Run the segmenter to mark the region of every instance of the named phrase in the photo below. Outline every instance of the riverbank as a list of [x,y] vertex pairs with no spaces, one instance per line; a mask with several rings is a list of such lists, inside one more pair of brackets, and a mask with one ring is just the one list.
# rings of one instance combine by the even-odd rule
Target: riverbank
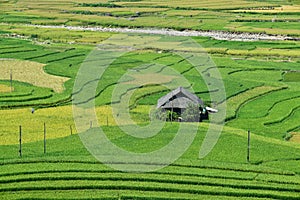
[[283,40],[300,40],[300,38],[284,36],[285,35],[271,35],[260,33],[233,32],[219,31],[194,31],[188,30],[180,31],[169,29],[149,29],[141,28],[137,29],[127,28],[121,28],[99,27],[92,27],[70,26],[65,26],[43,25],[27,25],[32,27],[47,28],[52,28],[56,29],[60,28],[71,30],[94,31],[105,32],[128,33],[152,34],[157,35],[183,36],[189,37],[194,36],[210,37],[219,40],[242,41],[248,41],[271,40],[278,41]]

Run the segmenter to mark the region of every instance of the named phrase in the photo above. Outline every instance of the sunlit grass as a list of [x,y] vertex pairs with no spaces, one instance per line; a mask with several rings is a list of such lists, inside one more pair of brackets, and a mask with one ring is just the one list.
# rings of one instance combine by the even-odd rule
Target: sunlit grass
[[14,89],[7,85],[0,84],[0,93],[5,93],[13,91]]

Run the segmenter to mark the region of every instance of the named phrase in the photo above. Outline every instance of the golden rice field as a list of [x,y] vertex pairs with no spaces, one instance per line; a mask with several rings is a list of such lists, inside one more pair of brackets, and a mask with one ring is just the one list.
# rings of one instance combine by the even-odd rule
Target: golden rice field
[[[76,128],[72,112],[73,112],[72,106],[70,105],[68,106],[63,106],[39,109],[32,113],[30,108],[26,108],[6,110],[1,110],[0,115],[0,145],[4,145],[17,144],[19,141],[19,126],[22,126],[23,143],[27,143],[42,140],[44,132],[44,123],[46,123],[46,134],[48,139],[64,137],[68,136],[72,133],[73,134],[77,134]],[[112,126],[116,125],[111,106],[101,106],[95,108],[96,113],[98,122],[92,121],[93,128],[97,124],[101,126]],[[133,112],[144,113],[149,111],[150,106],[139,106],[131,111]],[[132,122],[130,120],[123,120],[117,125],[124,125]],[[90,126],[91,121],[82,122],[83,125]],[[93,110],[86,110],[86,112],[93,112]],[[138,118],[134,118],[135,121]],[[76,113],[76,108],[74,110]]]
[[259,33],[263,32],[268,34],[275,35],[279,34],[282,35],[299,35],[300,31],[295,27],[295,29],[291,29],[277,28],[263,28],[247,26],[240,26],[240,24],[231,24],[227,26],[226,27],[232,30],[234,30],[242,32],[252,32]]
[[0,93],[5,93],[13,91],[13,87],[12,89],[11,87],[6,85],[0,84]]
[[130,12],[134,13],[139,12],[147,13],[158,12],[166,11],[169,9],[165,8],[149,8],[131,7],[119,7],[115,8],[101,7],[79,7],[81,8],[75,7],[69,8],[70,11],[75,11],[79,10],[83,11],[100,12],[120,12]]
[[248,10],[250,9],[246,10],[237,10],[234,12],[249,12],[266,13],[283,13],[285,12],[294,13],[292,12],[296,13],[300,12],[300,6],[298,5],[283,5],[279,7],[275,7],[272,9],[254,9]]
[[[0,13],[3,17],[0,21],[9,24],[19,23],[23,24],[48,25],[86,26],[123,27],[139,28],[144,27],[168,28],[182,30],[186,29],[197,30],[217,30],[230,31],[253,32],[299,36],[299,31],[293,24],[299,21],[298,12],[299,14],[300,6],[294,1],[290,2],[276,1],[253,1],[239,0],[234,2],[227,0],[206,0],[202,1],[194,0],[185,1],[177,0],[173,1],[167,0],[118,1],[96,0],[67,1],[61,0],[53,2],[46,0],[34,1],[24,0],[20,0],[16,3],[13,1],[3,1],[2,8],[3,12]],[[274,21],[274,27],[270,23]],[[282,21],[275,22],[277,19]],[[265,20],[268,23],[264,24]],[[42,36],[41,39],[46,39]]]
[[50,88],[54,90],[56,92],[62,92],[64,89],[64,84],[69,78],[51,75],[46,73],[42,68],[46,65],[41,63],[31,61],[17,60],[6,59],[2,59],[1,61],[0,59],[0,79],[3,80],[10,80],[10,74],[12,74],[12,79],[16,81],[24,82],[32,84],[36,86]]
[[292,133],[292,138],[290,140],[291,142],[300,143],[300,132],[294,132],[296,133]]
[[[40,25],[52,25],[88,27],[101,26],[107,27],[142,28],[220,31],[238,31],[281,34],[296,38],[300,35],[297,25],[300,11],[298,0],[239,0],[235,1],[225,0],[70,0],[0,0],[0,104],[0,199],[123,199],[300,199],[300,189],[300,126],[299,68],[299,41],[229,41],[195,37],[198,43],[204,46],[203,51],[185,44],[182,39],[176,42],[165,37],[137,35],[132,42],[126,34],[110,38],[115,33],[102,33],[83,30],[51,29]],[[207,106],[214,107],[218,103],[227,105],[226,122],[222,123],[211,123],[213,119],[201,122],[167,122],[157,134],[148,138],[135,138],[126,133],[123,128],[139,126],[146,129],[138,132],[150,132],[155,107],[157,99],[167,93],[173,83],[191,90],[203,100]],[[143,153],[143,158],[150,154],[168,149],[169,144],[175,144],[178,137],[182,143],[192,139],[190,146],[175,162],[157,172],[143,173],[122,173],[101,163],[107,163],[93,156],[79,133],[88,134],[100,126],[111,143],[133,153]],[[95,68],[94,60],[86,59],[89,51],[100,42],[107,45],[135,46],[138,50],[125,54],[114,60],[101,79],[86,80],[81,88],[72,92],[72,85],[84,59]],[[199,64],[199,74],[176,53],[175,47],[183,45],[179,52],[208,51],[215,63],[212,67],[207,59],[207,68]],[[126,168],[138,164],[137,169],[144,166],[159,166],[165,163],[165,156],[174,155],[182,146],[178,146],[166,154],[158,154],[155,161],[147,161],[126,159],[125,162],[118,160],[108,163]],[[209,96],[214,93],[218,95],[219,87],[208,89],[212,82],[203,82],[199,75],[223,81],[227,96],[214,103]],[[98,80],[97,93],[77,101],[76,94]],[[201,158],[201,150],[209,143],[213,148],[206,158]],[[214,68],[219,69],[223,79],[216,78]],[[122,156],[109,149],[107,156]],[[19,131],[22,127],[22,145],[19,144]],[[45,131],[47,142],[42,153],[43,141]],[[11,89],[9,81],[11,74],[15,85]],[[198,130],[194,139],[192,131],[196,126]],[[251,134],[251,143],[247,144],[249,130]],[[106,143],[100,140],[102,149],[106,149]],[[226,106],[221,105],[216,107],[220,112]],[[272,20],[278,13],[278,23]],[[177,131],[183,130],[184,135],[180,136]],[[183,57],[194,62],[192,57]],[[177,73],[168,72],[169,68]],[[187,81],[181,81],[183,76]],[[93,136],[93,142],[98,140]]]
[[[171,0],[173,1],[167,0],[169,1],[161,0],[148,0],[146,1],[121,2],[116,2],[116,4],[121,5],[127,5],[125,6],[134,5],[136,6],[141,5],[149,5],[147,6],[155,5],[160,6],[181,7],[193,7],[212,8],[231,8],[233,7],[232,2],[231,0],[213,0],[215,1],[207,0],[202,1],[196,0],[183,1],[181,0]],[[267,3],[261,2],[239,0],[233,2],[235,6],[237,7],[261,6],[268,5]],[[106,2],[108,1],[102,0],[100,2]],[[98,2],[100,1],[92,1],[94,2]]]
[[239,55],[256,56],[274,56],[283,57],[287,56],[294,57],[299,57],[299,51],[297,50],[285,49],[281,49],[263,48],[257,48],[254,50],[243,50],[231,49],[226,52],[227,54],[234,55]]
[[44,131],[43,124],[46,123],[47,133],[47,138],[54,138],[63,137],[67,136],[71,134],[70,126],[73,128],[72,133],[76,133],[74,122],[72,116],[72,106],[63,106],[61,107],[57,107],[41,109],[36,110],[32,115],[30,108],[26,108],[9,110],[2,110],[1,113],[0,129],[1,129],[0,141],[1,145],[14,144],[18,142],[19,126],[22,126],[23,138],[24,143],[42,140]]
[[[72,31],[72,32],[66,29],[58,29],[48,28],[50,29],[45,28],[31,27],[25,25],[12,26],[4,24],[0,24],[0,29],[4,30],[8,30],[16,34],[21,35],[31,36],[34,33],[39,35],[40,40],[44,41],[46,40],[50,40],[54,42],[75,43],[92,44],[96,44],[101,42],[106,39],[112,35],[112,33],[97,32],[79,31]],[[39,20],[39,24],[44,24],[45,20]],[[50,23],[55,23],[54,20]]]
[[[171,0],[173,1],[167,0],[148,0],[144,1],[118,1],[112,2],[117,5],[128,6],[146,6],[150,7],[154,5],[157,6],[181,7],[193,7],[214,8],[229,8],[233,7],[231,0],[213,0],[215,1],[207,0],[202,1],[194,0],[185,1],[179,0]],[[43,5],[47,5],[50,3],[52,8],[62,7],[66,5],[74,5],[74,3],[107,3],[107,0],[82,0],[72,1],[58,0],[54,2],[52,1],[44,0],[40,1],[34,0],[23,0],[18,2],[16,6],[23,6],[24,8],[39,7],[43,7]],[[253,1],[238,0],[233,3],[238,7],[247,7],[264,6],[269,5],[269,3]]]

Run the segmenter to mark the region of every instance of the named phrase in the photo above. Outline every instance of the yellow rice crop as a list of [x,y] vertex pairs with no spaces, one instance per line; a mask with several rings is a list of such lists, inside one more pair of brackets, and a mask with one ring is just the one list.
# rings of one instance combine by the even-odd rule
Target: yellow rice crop
[[[19,126],[22,126],[23,143],[25,143],[43,140],[44,128],[44,123],[46,123],[46,137],[49,139],[58,138],[68,136],[71,134],[71,128],[72,130],[72,134],[77,134],[77,132],[72,112],[72,106],[59,106],[61,107],[56,107],[40,109],[36,110],[32,115],[31,108],[27,108],[8,110],[0,110],[0,145],[9,145],[18,143],[19,135]],[[111,106],[101,106],[95,108],[97,119],[98,122],[92,121],[92,126],[95,127],[97,122],[98,123],[99,126],[112,126],[116,125],[114,117]],[[91,122],[89,118],[82,117],[81,119],[82,124],[89,127]],[[134,109],[135,112],[148,112],[150,108],[143,106],[144,107]],[[125,125],[133,122],[129,119],[125,120],[122,119],[118,125]]]
[[300,12],[300,6],[298,5],[284,5],[280,7],[276,7],[273,9],[259,9],[243,10],[234,10],[237,12],[249,12],[266,13],[277,13],[290,12],[288,13],[292,12],[296,12],[294,13]]
[[283,56],[298,57],[299,55],[299,51],[297,50],[278,49],[265,48],[258,48],[254,50],[243,50],[231,49],[226,52],[227,54],[234,55],[240,55],[257,56],[272,56],[285,57]]
[[[12,92],[11,91],[11,87],[6,85],[0,84],[0,93]],[[13,89],[13,88],[12,87],[12,89]]]
[[293,135],[292,138],[290,140],[291,142],[300,143],[300,132],[296,133],[298,132],[295,132],[291,134]]
[[46,65],[41,63],[36,62],[28,61],[4,59],[5,60],[0,60],[0,79],[7,80],[11,79],[10,78],[10,73],[12,73],[12,79],[15,80],[32,84],[36,86],[43,87],[51,88],[56,92],[62,92],[64,89],[63,83],[70,79],[69,78],[61,77],[48,74],[44,72],[43,67]]

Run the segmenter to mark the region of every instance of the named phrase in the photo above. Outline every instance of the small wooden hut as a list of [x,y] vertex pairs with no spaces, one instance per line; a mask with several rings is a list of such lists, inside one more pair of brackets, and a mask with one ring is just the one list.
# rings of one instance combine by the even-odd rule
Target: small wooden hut
[[157,109],[161,109],[164,111],[170,110],[169,111],[175,112],[180,116],[186,109],[190,104],[195,105],[198,109],[199,107],[199,118],[200,120],[204,119],[208,119],[208,115],[207,112],[202,112],[205,111],[204,103],[199,97],[192,93],[182,87],[178,87],[178,88],[172,91],[166,95],[160,98],[157,103]]

